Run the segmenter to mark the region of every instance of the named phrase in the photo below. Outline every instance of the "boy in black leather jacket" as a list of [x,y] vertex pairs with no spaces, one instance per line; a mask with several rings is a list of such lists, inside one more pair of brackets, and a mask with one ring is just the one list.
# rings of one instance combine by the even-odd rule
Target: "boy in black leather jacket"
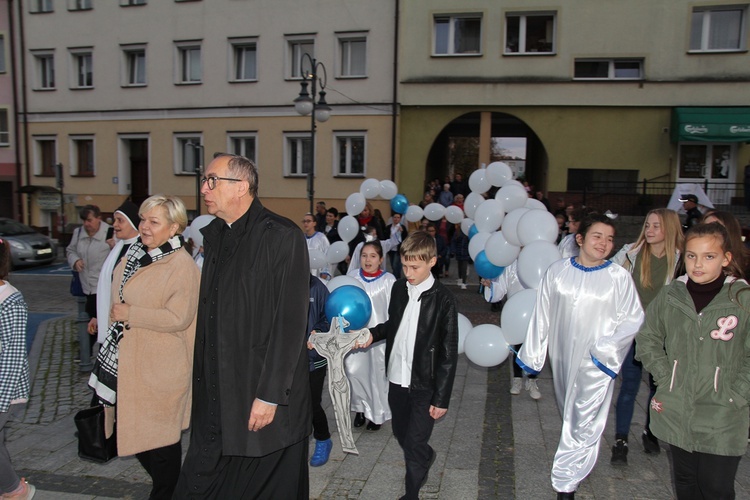
[[437,260],[435,240],[427,232],[419,231],[410,234],[401,245],[400,251],[405,279],[398,280],[392,288],[387,321],[370,329],[371,337],[365,346],[386,338],[386,370],[389,381],[389,404],[393,415],[392,424],[393,432],[404,452],[406,470],[404,499],[417,499],[419,490],[427,481],[429,470],[436,458],[436,453],[428,443],[435,421],[447,413],[455,375],[457,359],[458,329],[456,304],[452,293],[430,273]]

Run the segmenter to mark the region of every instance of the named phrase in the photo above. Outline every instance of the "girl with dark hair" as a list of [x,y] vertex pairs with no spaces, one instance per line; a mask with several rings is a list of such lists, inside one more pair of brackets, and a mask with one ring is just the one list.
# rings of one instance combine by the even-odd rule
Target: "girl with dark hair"
[[685,235],[684,260],[687,272],[663,288],[648,308],[645,322],[637,335],[636,356],[655,379],[658,388],[650,403],[652,433],[669,445],[676,499],[729,499],[735,497],[734,487],[735,477],[741,457],[746,453],[750,390],[750,303],[746,294],[750,289],[745,281],[739,278],[741,272],[732,255],[729,234],[719,222],[692,226]]

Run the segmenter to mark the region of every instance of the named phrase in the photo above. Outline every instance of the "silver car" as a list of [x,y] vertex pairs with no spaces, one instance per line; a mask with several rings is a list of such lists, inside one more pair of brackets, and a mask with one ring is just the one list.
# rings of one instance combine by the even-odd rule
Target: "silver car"
[[32,228],[15,220],[7,218],[0,218],[0,237],[9,243],[13,268],[39,264],[47,264],[51,263],[55,260],[57,253],[57,249],[55,243],[48,237],[38,232]]

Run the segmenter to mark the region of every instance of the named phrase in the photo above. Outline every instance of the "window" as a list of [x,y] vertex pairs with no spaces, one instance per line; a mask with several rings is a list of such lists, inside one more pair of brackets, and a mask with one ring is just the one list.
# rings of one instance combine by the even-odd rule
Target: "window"
[[53,0],[31,0],[30,5],[30,12],[35,13],[45,13],[54,11],[53,4]]
[[0,74],[6,72],[6,61],[5,40],[5,34],[0,33]]
[[8,108],[0,108],[0,147],[10,147],[9,119]]
[[300,176],[305,176],[310,171],[311,155],[311,142],[309,133],[298,133],[294,134],[286,134],[285,139],[286,146],[284,158],[284,162],[285,176],[291,177]]
[[365,136],[363,133],[351,132],[334,133],[335,148],[334,157],[336,176],[347,176],[364,177],[365,173]]
[[36,176],[55,177],[55,164],[57,163],[56,148],[56,138],[53,136],[38,136],[34,138],[34,172]]
[[203,148],[202,143],[202,135],[199,133],[180,133],[174,135],[174,170],[176,174],[195,174],[197,168],[201,166]]
[[616,79],[643,79],[643,61],[638,59],[575,59],[574,78],[579,79],[607,79],[611,80]]
[[193,42],[176,42],[177,58],[177,78],[176,83],[185,84],[191,84],[200,83],[202,74],[201,65],[201,47],[200,42],[191,41]]
[[89,49],[71,49],[72,72],[71,73],[71,88],[93,88],[93,83],[92,54],[90,47]]
[[339,46],[340,58],[339,77],[364,77],[367,75],[366,58],[366,37],[363,35],[348,35],[339,35]]
[[232,154],[241,155],[255,162],[257,161],[256,150],[256,144],[257,134],[248,132],[233,132],[228,134],[228,151]]
[[78,176],[94,176],[94,141],[93,136],[71,136],[71,175]]
[[747,6],[739,5],[710,7],[697,7],[693,9],[691,24],[690,51],[702,52],[715,51],[733,51],[746,49],[746,29]]
[[301,77],[310,70],[310,61],[303,54],[307,54],[314,59],[314,41],[311,39],[303,39],[293,38],[288,40],[289,56],[289,77],[295,79],[303,78]]
[[146,53],[145,46],[127,46],[123,48],[123,61],[124,65],[122,86],[145,86],[147,81],[146,78]]
[[123,6],[134,6],[145,5],[147,4],[147,0],[120,0],[120,5]]
[[238,82],[247,81],[257,81],[257,44],[255,39],[235,39],[230,41],[232,74],[230,76],[230,81]]
[[446,16],[444,15],[435,16],[434,21],[434,43],[433,54],[438,55],[477,55],[481,53],[481,15],[474,14]]
[[89,10],[93,8],[92,5],[92,0],[68,0],[68,10],[73,11],[85,10]]
[[506,14],[505,54],[550,54],[555,52],[554,42],[555,38],[555,13],[545,12],[536,12],[532,13],[510,13]]
[[35,90],[55,90],[54,54],[52,52],[33,52],[35,71]]

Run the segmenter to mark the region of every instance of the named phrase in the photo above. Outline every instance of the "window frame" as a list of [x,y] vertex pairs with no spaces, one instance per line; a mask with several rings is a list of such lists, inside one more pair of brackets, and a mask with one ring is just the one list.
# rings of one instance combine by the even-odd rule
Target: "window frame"
[[[283,156],[284,164],[284,170],[283,174],[285,178],[306,178],[308,173],[304,171],[305,165],[305,157],[299,157],[305,153],[304,144],[307,143],[313,148],[313,143],[310,136],[310,132],[288,132],[284,134],[284,152]],[[296,156],[291,146],[294,144],[303,146],[297,148]],[[316,174],[314,167],[315,162],[313,160],[313,176]],[[300,171],[292,171],[297,169]],[[296,164],[299,160],[299,165]]]
[[298,81],[303,79],[303,63],[305,59],[303,54],[307,53],[303,50],[297,51],[296,47],[301,47],[305,45],[312,45],[312,51],[307,52],[314,59],[315,57],[315,47],[316,43],[315,36],[311,34],[305,35],[288,35],[285,37],[286,45],[286,79]]
[[[644,72],[644,67],[645,59],[641,58],[574,58],[573,79],[577,81],[640,81],[645,79]],[[586,76],[576,76],[576,64],[580,62],[604,62],[608,63],[608,72],[606,77]],[[616,76],[617,66],[618,63],[638,63],[639,76],[635,77],[620,77]]]
[[[732,5],[717,5],[693,7],[691,15],[689,41],[688,42],[688,53],[692,54],[745,52],[748,49],[747,44],[748,16],[749,10],[748,4],[736,4]],[[729,48],[725,47],[719,48],[709,48],[708,46],[711,40],[712,25],[711,20],[712,13],[723,11],[741,11],[741,16],[738,37],[738,43],[737,47]],[[694,16],[701,13],[701,31],[699,43],[700,48],[693,48],[693,30],[695,22]],[[721,27],[717,27],[714,29],[721,29]]]
[[[229,63],[228,67],[230,72],[228,81],[232,83],[240,83],[257,82],[259,69],[258,62],[258,37],[244,37],[240,38],[229,38]],[[246,49],[253,46],[255,53],[255,62],[253,70],[254,74],[254,78],[242,78],[238,77],[238,70],[239,72],[238,61],[239,63],[237,52],[240,49]]]
[[[146,44],[132,44],[130,45],[121,45],[122,56],[121,60],[122,68],[122,72],[121,87],[144,87],[148,85],[147,55]],[[130,71],[137,70],[137,64],[131,69],[131,58],[142,54],[143,60],[143,82],[132,81],[137,74]]]
[[10,120],[11,115],[9,107],[0,107],[0,148],[11,147]]
[[[484,17],[482,13],[476,12],[465,12],[467,13],[443,14],[436,14],[433,16],[432,31],[432,57],[479,57],[483,56],[483,45]],[[466,20],[468,19],[474,19],[479,21],[479,26],[478,41],[479,47],[476,52],[455,52],[456,38],[456,22],[459,20]],[[438,52],[438,32],[437,27],[438,21],[448,19],[447,52]]]
[[[255,131],[237,131],[233,132],[227,132],[227,151],[232,154],[244,156],[252,161],[257,165],[258,149],[258,133]],[[246,151],[237,152],[233,147],[233,141],[238,139],[243,140],[252,139],[254,143],[253,147],[254,153],[252,157],[246,155]],[[243,144],[243,149],[246,149]]]
[[[362,130],[348,130],[346,131],[334,131],[332,135],[333,141],[333,176],[339,178],[362,178],[366,177],[367,169],[367,132]],[[352,150],[351,146],[347,147],[344,172],[341,168],[340,144],[343,139],[349,143],[354,139],[361,139],[363,144],[362,161],[362,173],[352,172],[352,166],[351,162]]]
[[50,13],[54,12],[54,0],[31,0],[29,7],[29,12],[32,14],[37,14]]
[[7,59],[6,42],[7,36],[5,31],[0,31],[0,74],[5,74],[7,71]]
[[68,11],[74,12],[78,11],[82,11],[93,10],[93,5],[92,0],[68,0]]
[[43,50],[32,50],[34,77],[34,85],[33,90],[38,91],[52,91],[56,90],[55,59],[54,49],[47,49]]
[[[70,79],[70,89],[78,90],[79,89],[94,89],[93,70],[93,47],[86,47],[84,48],[70,48],[69,51],[71,64]],[[89,66],[90,84],[81,84],[81,78],[83,75],[81,71],[81,60],[88,55],[89,60]]]
[[[70,175],[73,177],[96,177],[96,162],[95,164],[96,155],[95,136],[92,134],[76,134],[69,136],[70,148],[69,147],[70,159]],[[90,156],[90,166],[82,172],[80,166],[80,153],[78,143],[85,141],[91,143]]]
[[[198,140],[198,142],[202,147],[204,144],[203,132],[175,132],[173,135],[173,167],[175,175],[182,176],[192,176],[196,175],[195,169],[194,165],[190,168],[193,170],[184,170],[186,159],[184,153],[187,146],[187,142]],[[193,148],[194,152],[195,155],[195,148]]]
[[[541,11],[517,11],[505,12],[504,19],[503,55],[514,56],[544,55],[545,56],[556,54],[557,46],[556,42],[557,34],[557,21],[558,15],[557,11],[552,11],[545,10]],[[547,17],[552,17],[552,32],[550,46],[550,50],[546,51],[534,51],[527,48],[528,17]],[[508,39],[509,33],[509,18],[519,18],[518,51],[509,50],[510,43]]]
[[[56,177],[55,166],[58,157],[57,136],[55,135],[32,135],[33,147],[33,158],[34,176],[39,177]],[[52,163],[45,168],[42,161],[43,159],[43,155],[42,142],[52,142],[53,152],[54,157]]]
[[120,0],[120,6],[123,7],[132,7],[143,6],[147,5],[147,0]]
[[[346,79],[368,78],[368,32],[350,32],[348,33],[340,33],[336,34],[337,42],[337,78]],[[364,46],[364,51],[363,72],[360,74],[353,74],[351,70],[351,65],[352,56],[351,43],[363,42]]]
[[[202,44],[202,40],[188,40],[184,41],[174,41],[175,53],[175,79],[174,83],[177,85],[197,85],[202,84],[203,65]],[[190,80],[193,67],[193,62],[190,55],[197,50],[198,58],[198,80]]]

